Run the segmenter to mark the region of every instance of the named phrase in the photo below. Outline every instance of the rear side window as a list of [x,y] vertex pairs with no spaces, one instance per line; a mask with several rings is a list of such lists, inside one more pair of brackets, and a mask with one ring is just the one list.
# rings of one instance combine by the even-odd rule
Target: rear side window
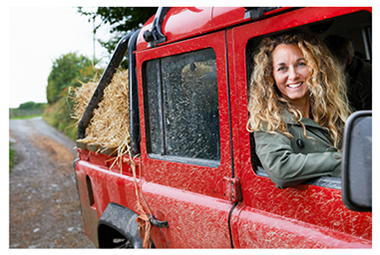
[[144,89],[146,113],[147,150],[149,154],[213,160],[220,160],[219,118],[217,74],[216,69],[216,57],[213,49],[209,48],[203,50],[147,61],[144,66]]

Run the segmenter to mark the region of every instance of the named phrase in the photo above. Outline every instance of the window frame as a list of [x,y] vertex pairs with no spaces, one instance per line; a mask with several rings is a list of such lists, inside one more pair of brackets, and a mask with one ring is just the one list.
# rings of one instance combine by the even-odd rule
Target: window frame
[[[148,128],[146,128],[146,143],[148,155],[152,158],[159,159],[166,159],[173,161],[184,163],[190,163],[216,167],[219,165],[220,159],[220,147],[219,108],[218,97],[216,99],[218,115],[217,120],[217,132],[216,137],[218,140],[216,146],[216,159],[195,157],[183,155],[184,156],[175,155],[168,152],[167,146],[170,146],[171,142],[169,137],[167,136],[169,128],[164,119],[167,118],[166,98],[167,90],[164,80],[164,76],[163,72],[164,66],[163,62],[170,61],[169,58],[175,59],[175,58],[187,55],[191,59],[199,59],[194,62],[199,62],[202,58],[199,52],[209,51],[215,58],[207,60],[205,61],[209,61],[211,60],[216,62],[215,50],[211,47],[197,50],[150,60],[143,63],[143,83],[145,107],[146,114],[145,117],[145,121]],[[148,97],[151,95],[147,90],[149,86],[148,76],[156,72],[156,76],[152,80],[157,80],[157,97],[158,113],[157,115],[159,119],[157,122],[158,132],[161,136],[161,140],[154,141],[151,139],[152,131],[151,124],[149,119],[150,109]],[[160,153],[154,152],[152,150],[153,144],[159,142]],[[149,63],[151,62],[154,70],[148,70]],[[218,83],[216,83],[216,94],[218,95]],[[190,92],[188,90],[183,92]],[[210,122],[205,124],[211,124]]]

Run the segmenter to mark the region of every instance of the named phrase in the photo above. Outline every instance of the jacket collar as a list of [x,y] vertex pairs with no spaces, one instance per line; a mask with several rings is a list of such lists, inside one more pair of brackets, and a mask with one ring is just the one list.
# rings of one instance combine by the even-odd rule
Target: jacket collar
[[[282,118],[287,124],[294,125],[299,125],[300,127],[300,123],[298,123],[295,116],[287,109],[283,109],[279,111]],[[324,129],[321,126],[311,119],[307,118],[302,118],[301,122],[306,126],[314,127],[316,128],[320,128]]]

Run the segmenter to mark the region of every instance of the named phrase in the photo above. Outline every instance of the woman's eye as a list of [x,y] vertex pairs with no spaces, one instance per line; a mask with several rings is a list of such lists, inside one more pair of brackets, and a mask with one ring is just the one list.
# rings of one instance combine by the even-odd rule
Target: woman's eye
[[297,65],[302,66],[306,66],[306,63],[302,62],[301,62]]
[[280,67],[279,66],[278,71],[284,71],[285,69],[285,67]]

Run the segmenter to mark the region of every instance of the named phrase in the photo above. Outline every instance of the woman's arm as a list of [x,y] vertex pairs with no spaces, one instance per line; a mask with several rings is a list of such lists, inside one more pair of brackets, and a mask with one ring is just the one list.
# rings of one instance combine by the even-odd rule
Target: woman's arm
[[277,132],[273,134],[261,131],[258,131],[254,133],[256,148],[256,152],[264,168],[273,182],[274,182],[277,188],[287,188],[301,183],[309,179],[317,177],[326,176],[340,177],[341,165],[341,154],[338,152],[320,152],[304,154],[294,152],[292,148],[290,139],[284,135]]

